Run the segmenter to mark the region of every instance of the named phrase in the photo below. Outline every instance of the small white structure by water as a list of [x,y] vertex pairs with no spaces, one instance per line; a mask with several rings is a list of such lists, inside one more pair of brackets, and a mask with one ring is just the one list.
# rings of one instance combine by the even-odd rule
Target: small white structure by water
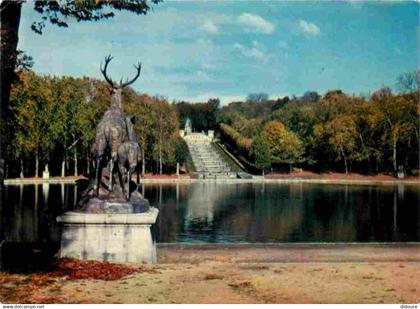
[[42,174],[42,178],[45,179],[49,179],[50,177],[49,169],[48,168],[48,164],[46,164],[45,169]]
[[213,142],[214,138],[214,131],[212,130],[208,130],[207,135],[204,131],[202,132],[193,132],[191,121],[187,117],[184,130],[180,130],[179,132],[181,137],[183,137],[187,142],[198,143],[209,143]]

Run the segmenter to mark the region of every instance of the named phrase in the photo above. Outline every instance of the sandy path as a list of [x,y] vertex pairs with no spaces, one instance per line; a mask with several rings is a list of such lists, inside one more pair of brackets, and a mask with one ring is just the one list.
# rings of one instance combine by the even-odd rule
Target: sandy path
[[420,303],[420,245],[358,246],[321,246],[206,246],[167,246],[163,245],[158,247],[160,264],[151,267],[157,271],[153,273],[139,273],[120,280],[108,282],[96,280],[85,280],[71,281],[59,279],[51,285],[36,291],[28,298],[29,302],[41,302],[50,301],[66,303]]

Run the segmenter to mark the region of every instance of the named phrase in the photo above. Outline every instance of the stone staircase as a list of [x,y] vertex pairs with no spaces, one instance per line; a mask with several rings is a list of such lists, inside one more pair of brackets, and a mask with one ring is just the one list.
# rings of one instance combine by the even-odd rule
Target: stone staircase
[[191,142],[193,141],[187,141],[187,143],[194,165],[199,176],[199,178],[237,178],[237,173],[232,171],[228,164],[215,149],[213,144],[209,142],[201,141]]

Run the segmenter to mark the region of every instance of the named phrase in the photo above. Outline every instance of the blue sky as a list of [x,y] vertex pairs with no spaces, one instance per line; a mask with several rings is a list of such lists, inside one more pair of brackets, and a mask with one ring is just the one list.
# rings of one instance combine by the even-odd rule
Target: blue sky
[[419,68],[419,4],[415,2],[361,2],[357,1],[341,2],[221,1],[166,1],[158,5],[146,16],[117,12],[113,19],[96,22],[80,23],[69,21],[70,28],[58,28],[48,23],[41,36],[29,30],[31,23],[39,19],[39,14],[33,10],[33,3],[24,3],[21,21],[19,47],[35,59],[34,71],[45,74],[100,77],[99,64],[108,53],[114,56],[109,68],[112,77],[119,80],[121,76],[130,77],[135,73],[133,64],[140,60],[143,64],[142,75],[133,86],[137,91],[178,100],[204,101],[211,97],[219,97],[223,103],[244,98],[251,92],[264,92],[273,98],[286,95],[301,95],[309,89],[323,93],[330,89],[341,89],[346,92],[358,94],[371,92],[384,85],[394,87],[397,75]]

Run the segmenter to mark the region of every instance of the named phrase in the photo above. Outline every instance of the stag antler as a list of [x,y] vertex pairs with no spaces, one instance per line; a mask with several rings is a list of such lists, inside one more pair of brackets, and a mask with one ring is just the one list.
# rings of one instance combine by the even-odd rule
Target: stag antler
[[140,76],[141,70],[141,62],[137,62],[139,63],[136,65],[134,65],[134,67],[137,71],[136,75],[132,80],[128,81],[128,77],[125,83],[122,83],[122,78],[120,82],[120,87],[123,88],[135,82],[136,79]]
[[110,77],[108,77],[106,73],[107,67],[109,63],[113,58],[111,55],[109,55],[105,57],[105,62],[104,67],[100,66],[100,70],[104,76],[105,80],[113,87],[115,86],[115,84]]

